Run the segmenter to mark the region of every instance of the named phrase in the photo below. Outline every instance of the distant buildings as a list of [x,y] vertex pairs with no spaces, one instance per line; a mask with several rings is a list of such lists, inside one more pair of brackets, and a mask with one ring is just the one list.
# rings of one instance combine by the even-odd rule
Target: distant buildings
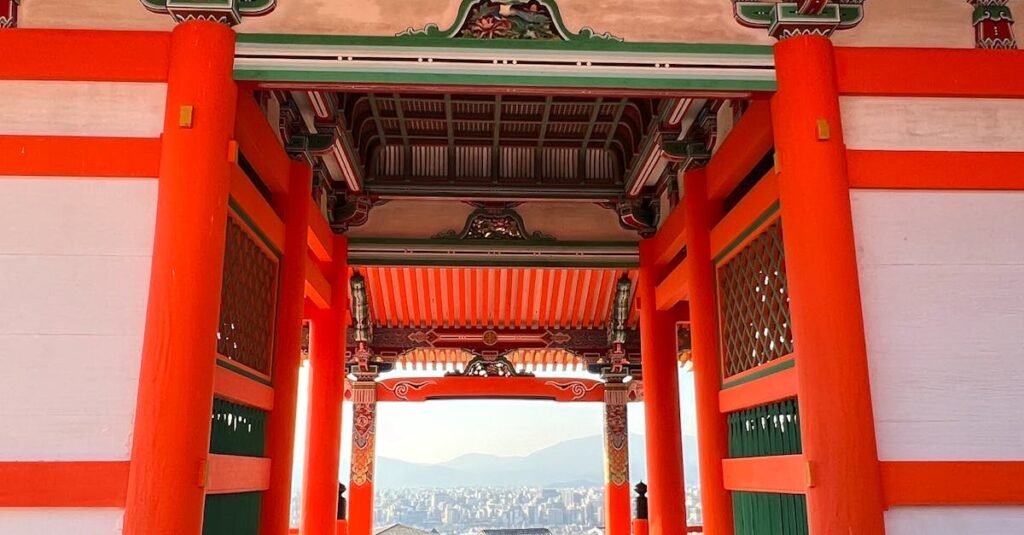
[[479,531],[478,535],[551,535],[551,531],[546,528],[524,528],[522,529],[485,529]]

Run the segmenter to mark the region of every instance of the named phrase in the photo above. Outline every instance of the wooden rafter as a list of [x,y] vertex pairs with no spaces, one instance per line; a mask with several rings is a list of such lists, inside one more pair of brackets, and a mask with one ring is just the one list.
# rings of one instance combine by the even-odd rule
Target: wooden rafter
[[595,125],[600,115],[603,102],[603,97],[598,97],[596,101],[591,105],[592,109],[585,135],[580,145],[578,160],[578,175],[586,181],[587,175],[587,157],[589,150],[589,144],[595,128]]

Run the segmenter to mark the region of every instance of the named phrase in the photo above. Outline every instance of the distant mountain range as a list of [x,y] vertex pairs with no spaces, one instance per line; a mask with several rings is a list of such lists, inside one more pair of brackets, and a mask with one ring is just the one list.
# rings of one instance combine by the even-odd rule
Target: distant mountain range
[[[603,436],[597,435],[578,439],[564,441],[526,456],[510,457],[474,453],[464,455],[443,463],[434,464],[412,463],[384,457],[377,457],[375,484],[377,488],[411,488],[424,487],[445,488],[465,486],[532,486],[557,487],[599,485],[604,482]],[[632,480],[646,479],[644,437],[639,435],[630,435],[630,467]],[[688,480],[696,481],[697,469],[696,437],[684,436],[684,462]]]

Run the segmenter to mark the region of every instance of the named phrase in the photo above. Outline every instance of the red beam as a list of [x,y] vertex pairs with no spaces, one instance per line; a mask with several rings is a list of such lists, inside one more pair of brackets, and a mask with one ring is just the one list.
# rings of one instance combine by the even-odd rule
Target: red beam
[[239,167],[233,165],[230,180],[230,193],[231,197],[260,232],[267,237],[272,244],[280,251],[284,249],[284,223],[269,203],[260,193]]
[[656,291],[656,305],[658,310],[663,311],[671,310],[676,305],[687,298],[689,294],[688,280],[689,274],[688,261],[685,259],[673,268],[657,286]]
[[217,396],[234,402],[266,410],[272,410],[274,401],[274,391],[271,387],[241,375],[221,366],[216,366],[214,377],[214,391]]
[[1015,50],[933,49],[909,48],[857,48],[835,48],[835,56],[839,93],[845,95],[872,95],[925,97],[1024,98],[1024,77],[1008,74],[1024,72],[1024,55]]
[[310,198],[309,203],[309,229],[307,235],[307,239],[309,248],[317,260],[324,263],[331,262],[333,257],[333,246],[334,234],[329,224],[314,201]]
[[598,381],[587,379],[563,379],[542,377],[493,377],[447,376],[443,377],[409,379],[392,379],[380,381],[377,386],[377,402],[420,402],[435,399],[464,399],[468,398],[493,399],[528,399],[551,400],[562,402],[604,402],[604,384]]
[[260,178],[274,194],[287,192],[291,161],[287,156],[282,146],[251,92],[247,91],[240,91],[238,97],[238,105],[236,117],[235,135],[245,158],[253,166]]
[[[106,138],[51,136],[0,136],[0,175],[106,178],[120,177],[131,178],[155,178],[159,175],[161,144],[160,138]],[[1,41],[5,32],[0,32]]]
[[797,395],[797,380],[795,368],[788,368],[757,379],[721,390],[719,394],[720,412],[729,413],[793,397]]
[[725,487],[729,490],[736,491],[799,494],[803,494],[811,483],[808,465],[802,455],[787,455],[781,456],[723,459],[723,475]]
[[269,487],[271,460],[266,458],[210,454],[208,461],[208,470],[206,488],[206,494],[222,494],[263,491]]
[[739,245],[736,241],[745,232],[778,201],[778,178],[775,172],[771,171],[756,184],[714,227],[711,232],[711,255],[714,259],[728,247]]
[[164,82],[168,79],[170,32],[105,31],[19,29],[11,29],[0,32],[0,49],[5,57],[0,63],[0,80],[41,80],[131,82]]
[[986,152],[877,151],[851,150],[846,152],[850,186],[854,188],[904,189],[997,190],[1024,190],[1024,153]]
[[0,462],[0,507],[121,507],[125,505],[129,467],[129,461],[95,462]]
[[764,157],[774,144],[770,106],[767,100],[755,100],[727,136],[706,167],[709,201],[713,202],[725,199]]
[[655,269],[661,269],[673,260],[681,251],[686,244],[685,223],[685,211],[681,203],[673,210],[652,239],[651,251],[653,251],[652,259]]
[[332,290],[331,285],[324,276],[319,266],[311,259],[307,258],[305,272],[305,296],[309,298],[315,306],[321,309],[325,309],[330,308],[332,300]]
[[886,502],[889,506],[924,505],[1024,505],[1024,461],[902,461],[881,463],[883,490]]

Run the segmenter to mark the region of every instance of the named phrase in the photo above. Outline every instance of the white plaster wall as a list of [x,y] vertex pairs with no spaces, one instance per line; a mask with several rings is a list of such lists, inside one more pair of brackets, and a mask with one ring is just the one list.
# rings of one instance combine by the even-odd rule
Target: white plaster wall
[[59,534],[90,535],[118,535],[122,534],[123,509],[115,508],[0,508],[0,535],[55,535]]
[[1024,460],[1024,387],[1024,346],[1021,342],[1024,319],[1024,192],[980,192],[856,190],[851,192],[879,458],[885,460]]
[[2,80],[0,86],[0,135],[37,135],[158,138],[163,130],[164,111],[166,96],[166,83],[27,81]]
[[885,512],[886,531],[888,535],[1018,535],[1024,532],[1024,507],[925,507],[894,507]]
[[157,180],[0,177],[0,461],[129,460],[152,254]]
[[845,144],[849,149],[864,150],[1015,152],[1024,151],[1024,136],[1019,135],[1024,121],[1024,99],[912,98],[866,97],[840,97]]

